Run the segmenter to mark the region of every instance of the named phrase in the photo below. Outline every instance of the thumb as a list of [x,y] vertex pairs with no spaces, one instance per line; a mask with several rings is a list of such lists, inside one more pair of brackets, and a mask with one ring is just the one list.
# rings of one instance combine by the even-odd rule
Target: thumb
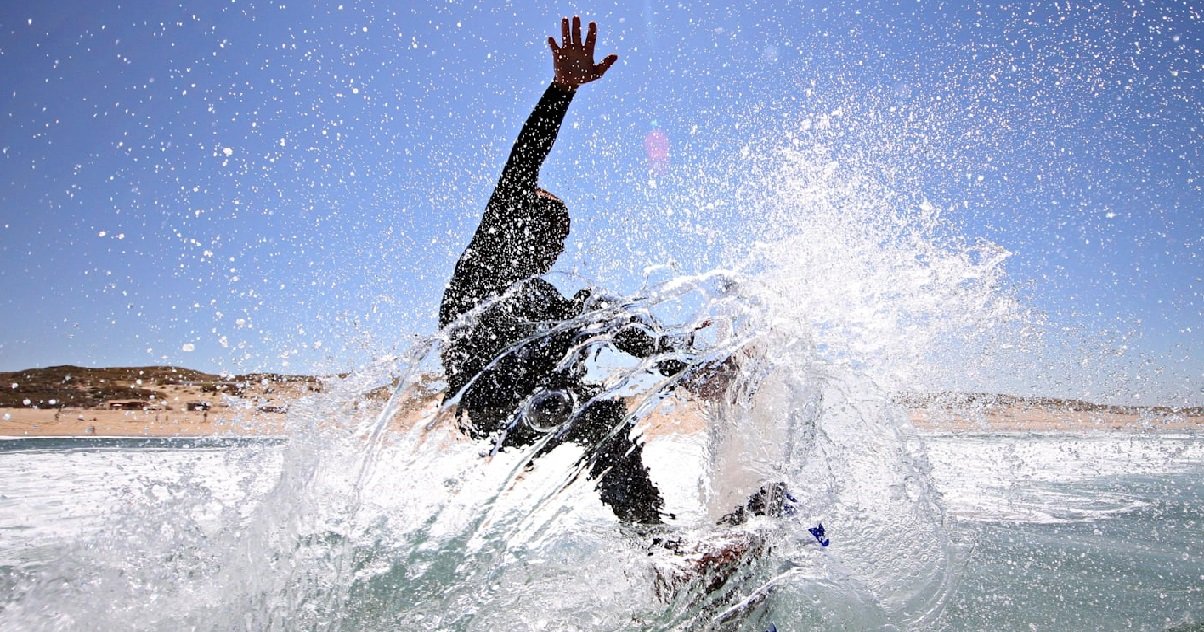
[[618,59],[618,55],[614,54],[606,56],[597,67],[597,72],[599,77],[605,73]]

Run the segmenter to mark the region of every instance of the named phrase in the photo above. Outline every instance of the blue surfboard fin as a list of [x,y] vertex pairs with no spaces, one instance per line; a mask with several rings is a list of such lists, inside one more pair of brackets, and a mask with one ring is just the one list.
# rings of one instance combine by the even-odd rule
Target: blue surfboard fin
[[809,528],[808,530],[821,546],[826,547],[831,543],[825,533],[825,530],[822,523],[818,523],[816,527]]

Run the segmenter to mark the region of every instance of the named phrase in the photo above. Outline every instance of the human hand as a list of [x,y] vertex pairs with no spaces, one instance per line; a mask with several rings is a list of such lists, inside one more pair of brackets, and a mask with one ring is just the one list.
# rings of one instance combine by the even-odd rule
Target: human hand
[[594,54],[597,27],[595,22],[589,22],[586,38],[582,41],[580,16],[573,16],[571,31],[568,17],[562,18],[562,41],[559,45],[551,35],[548,40],[552,54],[554,71],[554,82],[564,87],[572,89],[600,78],[619,59],[616,54],[607,55],[599,64],[594,64]]

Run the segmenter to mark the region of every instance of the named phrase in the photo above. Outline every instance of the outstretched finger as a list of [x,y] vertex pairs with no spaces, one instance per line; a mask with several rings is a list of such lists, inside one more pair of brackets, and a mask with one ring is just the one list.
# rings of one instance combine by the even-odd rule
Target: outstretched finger
[[582,45],[581,25],[580,16],[573,16],[572,25],[572,43],[579,46]]
[[618,60],[618,54],[613,54],[606,56],[597,67],[597,76],[600,77]]
[[549,35],[548,42],[551,50],[554,55],[558,54],[560,50],[560,46],[557,43],[555,37]]
[[563,17],[561,24],[562,46],[568,46],[571,42],[569,21],[568,17]]
[[597,26],[595,22],[589,22],[585,45],[585,51],[592,60],[593,57],[597,34]]

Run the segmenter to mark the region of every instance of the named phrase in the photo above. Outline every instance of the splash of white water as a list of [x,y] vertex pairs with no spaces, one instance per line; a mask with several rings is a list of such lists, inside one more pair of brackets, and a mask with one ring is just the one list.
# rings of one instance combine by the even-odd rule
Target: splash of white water
[[[416,344],[408,355],[365,367],[290,409],[288,443],[278,470],[257,453],[230,452],[238,467],[266,472],[247,479],[248,501],[217,498],[187,481],[162,497],[147,497],[112,519],[128,538],[73,548],[74,558],[32,571],[5,606],[3,618],[29,629],[64,629],[87,621],[98,629],[695,629],[710,625],[763,628],[768,621],[786,628],[920,626],[937,616],[956,575],[943,512],[922,449],[892,395],[901,389],[941,385],[964,373],[978,351],[1023,327],[1024,313],[1003,288],[1006,251],[986,242],[965,243],[952,235],[938,207],[925,201],[913,207],[817,145],[782,149],[748,200],[765,228],[730,270],[680,277],[654,268],[638,297],[601,304],[570,325],[595,332],[569,353],[609,349],[609,325],[645,313],[660,322],[655,334],[694,341],[689,349],[636,362],[599,352],[589,374],[609,395],[630,401],[631,425],[639,427],[671,403],[682,404],[685,382],[713,382],[693,431],[649,437],[648,465],[678,517],[653,533],[618,526],[580,470],[579,459],[591,446],[561,446],[529,467],[533,447],[481,457],[486,447],[460,436],[424,389],[438,389],[438,338]],[[796,501],[794,516],[758,518],[736,527],[715,524],[761,486],[782,483]],[[663,378],[653,368],[670,357],[693,367],[682,376]],[[822,548],[807,530],[822,521],[833,544]],[[707,554],[731,556],[713,568],[699,563]],[[250,493],[272,476],[272,491]]]

